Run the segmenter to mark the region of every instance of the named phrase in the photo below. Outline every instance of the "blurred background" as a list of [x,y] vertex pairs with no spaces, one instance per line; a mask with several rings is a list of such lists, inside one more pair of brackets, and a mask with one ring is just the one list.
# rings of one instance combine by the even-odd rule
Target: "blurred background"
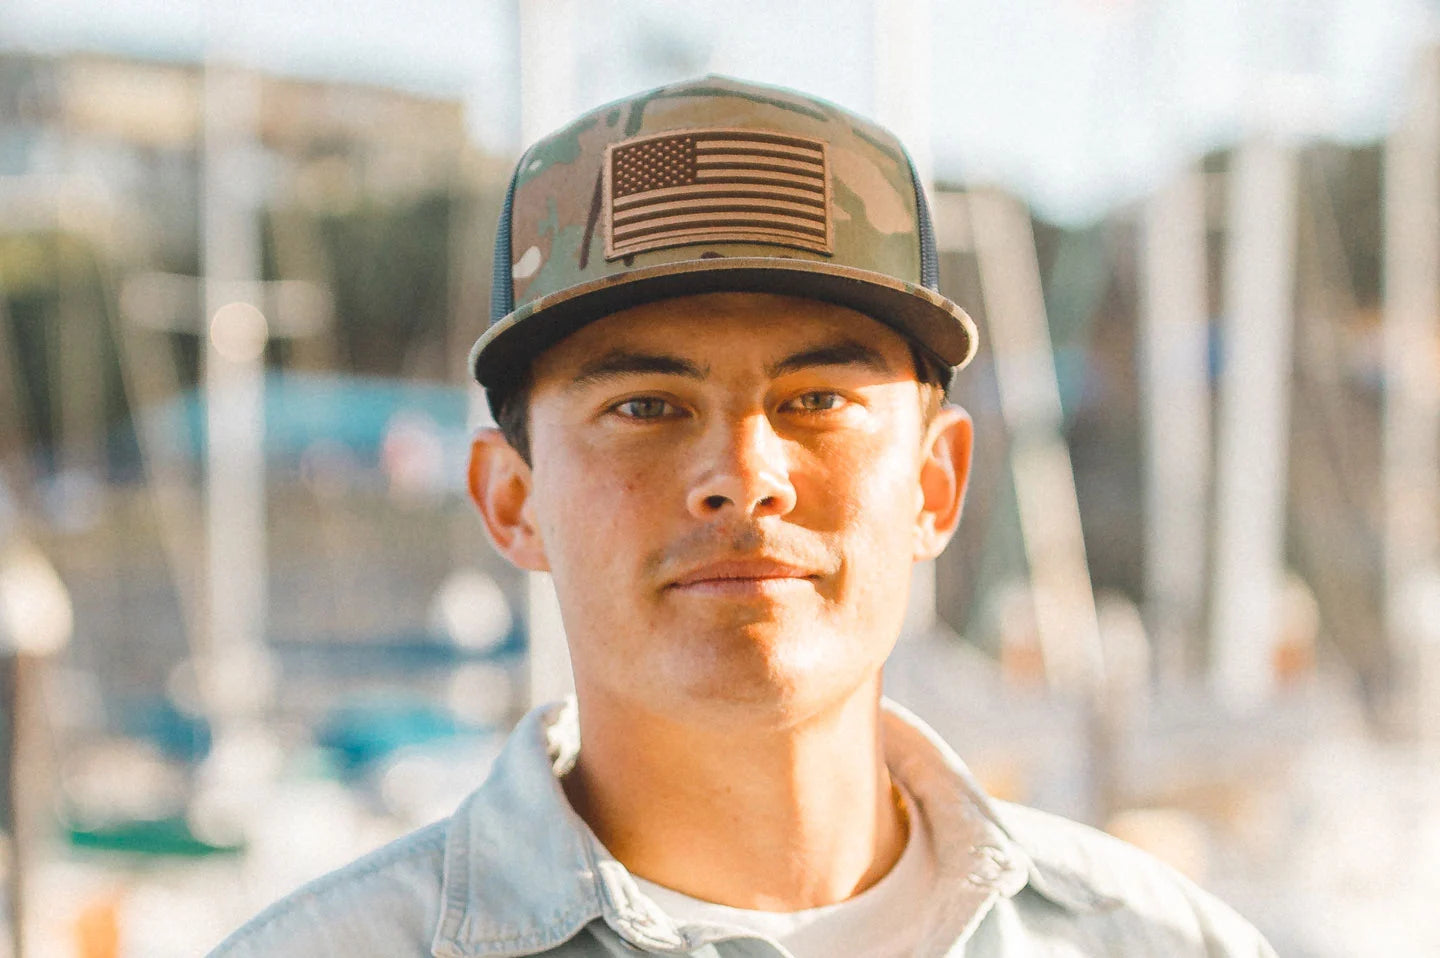
[[488,414],[466,377],[464,355],[486,322],[492,235],[507,175],[522,146],[583,110],[646,87],[711,71],[798,87],[879,119],[901,134],[931,187],[945,290],[981,323],[982,350],[951,393],[977,420],[976,470],[960,535],[940,561],[917,570],[910,620],[887,674],[888,692],[940,729],[993,793],[1089,821],[1154,852],[1234,904],[1287,956],[1440,954],[1440,499],[1440,63],[1433,7],[1418,0],[824,0],[776,4],[590,0],[250,0],[0,0],[0,953],[15,958],[192,957],[295,885],[449,811],[481,780],[507,729],[532,703],[565,693],[567,663],[549,583],[514,572],[494,555],[463,491],[468,435]]

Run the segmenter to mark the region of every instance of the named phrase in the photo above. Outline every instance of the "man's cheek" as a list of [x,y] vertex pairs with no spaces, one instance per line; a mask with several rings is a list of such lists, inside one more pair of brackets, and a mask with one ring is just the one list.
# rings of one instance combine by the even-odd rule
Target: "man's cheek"
[[[649,551],[662,498],[640,477],[596,469],[578,473],[565,483],[551,510],[550,535],[564,536],[565,544],[562,548],[571,555],[571,561],[594,563],[623,558],[625,554]],[[620,570],[612,568],[611,574],[618,574]]]

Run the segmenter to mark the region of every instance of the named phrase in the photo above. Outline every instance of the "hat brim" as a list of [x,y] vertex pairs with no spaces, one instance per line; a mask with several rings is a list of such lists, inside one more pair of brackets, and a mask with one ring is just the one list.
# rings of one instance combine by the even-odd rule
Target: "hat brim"
[[964,310],[938,292],[876,272],[803,259],[779,259],[769,255],[740,258],[691,259],[646,267],[575,286],[524,305],[487,329],[469,353],[469,368],[481,385],[490,388],[512,381],[536,356],[586,324],[635,305],[708,292],[772,292],[838,304],[862,312],[914,340],[949,366],[964,367],[975,353],[975,324]]
[[976,330],[973,321],[959,306],[937,292],[875,272],[815,261],[769,257],[709,258],[659,264],[574,286],[523,305],[490,327],[476,342],[470,353],[470,367],[477,382],[488,388],[511,382],[535,356],[588,323],[615,312],[647,302],[702,293],[747,291],[791,295],[838,304],[857,310],[913,339],[943,362],[956,368],[966,365],[976,350]]

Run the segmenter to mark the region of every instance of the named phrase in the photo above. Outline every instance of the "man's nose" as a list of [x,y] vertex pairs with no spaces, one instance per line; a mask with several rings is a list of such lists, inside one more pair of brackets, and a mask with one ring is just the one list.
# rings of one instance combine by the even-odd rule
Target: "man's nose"
[[744,516],[785,515],[794,508],[796,496],[790,477],[784,442],[764,415],[754,414],[724,423],[716,423],[696,452],[700,458],[698,474],[687,494],[687,507],[693,516],[706,519],[713,518],[728,510],[739,510]]

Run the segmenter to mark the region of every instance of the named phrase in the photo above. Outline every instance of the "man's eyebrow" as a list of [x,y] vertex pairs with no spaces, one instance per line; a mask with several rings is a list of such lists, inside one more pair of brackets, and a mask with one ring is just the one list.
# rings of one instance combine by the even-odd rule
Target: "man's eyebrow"
[[704,379],[709,370],[687,359],[671,355],[645,353],[622,350],[613,350],[583,365],[567,387],[571,389],[595,384],[629,375],[642,374],[661,374],[676,375],[694,379]]
[[767,368],[767,374],[772,378],[804,369],[819,366],[835,366],[856,365],[866,367],[878,372],[887,373],[894,372],[879,351],[853,340],[842,340],[836,342],[805,349],[775,362]]

